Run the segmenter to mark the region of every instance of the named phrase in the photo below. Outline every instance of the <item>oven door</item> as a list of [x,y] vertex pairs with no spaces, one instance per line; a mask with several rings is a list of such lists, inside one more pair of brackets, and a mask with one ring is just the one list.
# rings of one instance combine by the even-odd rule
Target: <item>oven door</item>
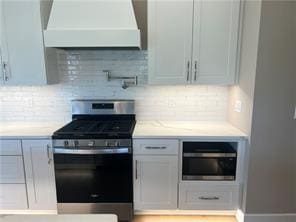
[[132,153],[120,154],[69,154],[55,153],[54,156],[55,167],[56,185],[58,203],[132,203],[133,199],[132,168]]

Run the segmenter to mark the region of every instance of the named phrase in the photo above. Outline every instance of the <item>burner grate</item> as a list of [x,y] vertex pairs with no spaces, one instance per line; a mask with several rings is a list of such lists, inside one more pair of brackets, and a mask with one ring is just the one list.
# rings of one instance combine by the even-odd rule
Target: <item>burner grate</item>
[[108,136],[108,134],[131,134],[132,129],[134,124],[134,121],[120,120],[75,120],[70,123],[56,132],[55,131],[55,135],[66,135],[70,136],[71,135],[75,136],[79,135],[80,136],[93,135],[100,136],[98,135],[104,136]]
[[120,132],[118,133],[123,132],[130,132],[132,125],[130,121],[111,121],[113,122],[109,122],[103,130],[103,132]]

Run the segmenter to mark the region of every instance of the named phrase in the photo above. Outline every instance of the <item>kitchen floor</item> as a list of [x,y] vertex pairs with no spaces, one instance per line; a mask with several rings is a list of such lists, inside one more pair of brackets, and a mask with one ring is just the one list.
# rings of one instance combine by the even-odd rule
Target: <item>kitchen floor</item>
[[236,218],[232,216],[174,216],[176,215],[169,216],[165,215],[157,216],[148,216],[144,215],[146,216],[135,216],[133,222],[237,222]]

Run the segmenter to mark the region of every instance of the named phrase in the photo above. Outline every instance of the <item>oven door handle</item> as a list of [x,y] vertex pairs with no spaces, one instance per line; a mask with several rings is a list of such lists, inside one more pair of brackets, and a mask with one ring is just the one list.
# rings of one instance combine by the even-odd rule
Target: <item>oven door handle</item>
[[222,158],[227,157],[225,158],[232,157],[237,157],[237,154],[235,153],[188,153],[184,152],[183,155],[183,157],[207,157],[218,158]]
[[131,148],[129,147],[120,147],[118,148],[114,148],[110,149],[110,148],[90,149],[77,149],[59,148],[54,148],[53,151],[54,154],[75,154],[80,155],[99,154],[126,154],[131,153]]

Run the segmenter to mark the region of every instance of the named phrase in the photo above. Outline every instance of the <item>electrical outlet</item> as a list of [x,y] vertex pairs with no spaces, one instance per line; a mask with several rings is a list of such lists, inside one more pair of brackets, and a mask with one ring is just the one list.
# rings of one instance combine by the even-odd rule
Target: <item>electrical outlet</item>
[[235,105],[235,109],[234,107],[235,112],[241,113],[242,111],[242,102],[240,100],[236,100]]
[[296,106],[295,106],[294,119],[295,121],[296,119]]

